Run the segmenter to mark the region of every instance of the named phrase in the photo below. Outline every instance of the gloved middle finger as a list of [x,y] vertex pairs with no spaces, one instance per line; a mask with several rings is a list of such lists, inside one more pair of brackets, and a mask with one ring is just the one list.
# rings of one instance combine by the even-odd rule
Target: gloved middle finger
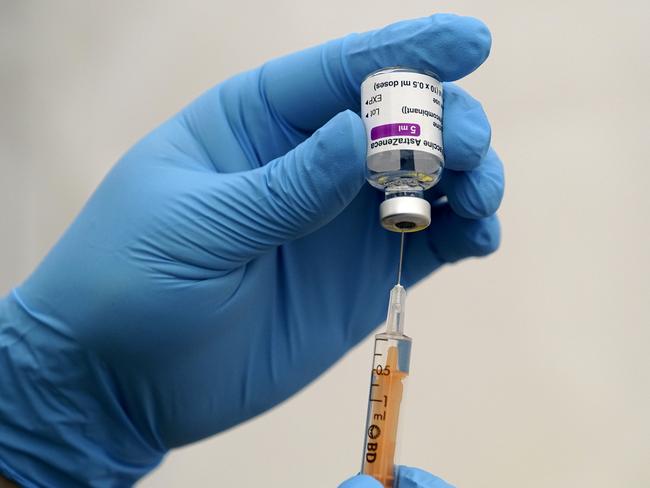
[[478,167],[489,148],[491,137],[491,128],[486,115],[480,103],[460,87],[452,83],[444,83],[444,90],[443,141],[445,160],[445,168],[457,171],[468,171]]

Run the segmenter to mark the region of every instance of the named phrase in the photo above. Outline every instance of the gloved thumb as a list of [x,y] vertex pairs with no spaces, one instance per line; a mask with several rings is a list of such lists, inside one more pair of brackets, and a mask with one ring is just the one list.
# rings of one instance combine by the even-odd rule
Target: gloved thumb
[[306,140],[286,154],[255,170],[234,174],[218,175],[211,192],[212,200],[211,205],[216,215],[214,220],[218,222],[220,236],[211,244],[218,247],[217,254],[231,262],[246,262],[284,243],[313,232],[333,219],[354,199],[364,182],[365,175],[366,141],[365,129],[359,116],[348,110],[338,114]]

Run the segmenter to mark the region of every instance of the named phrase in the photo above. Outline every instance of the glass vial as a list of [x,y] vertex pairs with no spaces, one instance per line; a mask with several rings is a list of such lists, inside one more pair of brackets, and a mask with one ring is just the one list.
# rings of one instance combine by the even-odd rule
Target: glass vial
[[389,230],[399,232],[411,232],[425,229],[430,223],[430,205],[423,197],[423,192],[437,183],[444,165],[442,130],[443,102],[443,86],[435,74],[403,67],[392,67],[382,69],[368,75],[361,84],[361,115],[365,124],[368,144],[367,153],[367,179],[372,186],[384,191],[386,199],[380,207],[380,219],[383,226]]

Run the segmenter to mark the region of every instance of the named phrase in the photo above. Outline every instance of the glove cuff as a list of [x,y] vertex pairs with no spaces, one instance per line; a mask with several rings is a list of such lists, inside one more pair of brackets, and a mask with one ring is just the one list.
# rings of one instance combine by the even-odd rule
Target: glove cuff
[[121,404],[109,371],[94,354],[87,352],[69,335],[36,319],[22,303],[16,291],[0,301],[0,473],[26,487],[49,486],[130,486],[158,465],[164,456],[165,450],[146,442],[135,428]]

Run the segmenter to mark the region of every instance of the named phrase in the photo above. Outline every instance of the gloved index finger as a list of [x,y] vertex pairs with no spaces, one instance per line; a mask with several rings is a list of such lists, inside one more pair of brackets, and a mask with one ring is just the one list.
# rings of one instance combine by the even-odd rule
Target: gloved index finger
[[358,111],[360,84],[369,73],[384,67],[401,66],[430,71],[438,75],[442,81],[452,81],[473,72],[488,56],[491,45],[491,35],[486,26],[477,19],[449,14],[437,14],[432,16],[395,23],[381,29],[360,34],[354,34],[268,62],[261,70],[261,90],[274,111],[295,128],[307,131],[315,130],[336,114],[346,109]]

